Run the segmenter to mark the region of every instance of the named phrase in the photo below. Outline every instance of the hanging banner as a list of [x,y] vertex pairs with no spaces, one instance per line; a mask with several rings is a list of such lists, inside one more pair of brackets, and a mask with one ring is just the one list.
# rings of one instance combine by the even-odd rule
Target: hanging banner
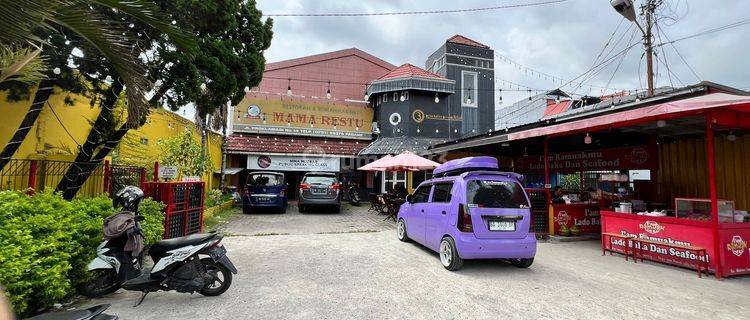
[[[655,149],[647,146],[638,146],[634,147],[629,147],[572,152],[555,153],[549,154],[549,164],[551,172],[567,172],[613,170],[649,169],[656,168],[657,154]],[[538,156],[525,156],[514,159],[514,170],[519,173],[538,172],[544,172],[544,157],[540,155]]]
[[248,155],[247,160],[247,168],[251,170],[291,171],[311,171],[340,172],[340,158],[334,157],[291,156],[281,155]]
[[309,136],[371,140],[371,124],[373,120],[373,109],[365,106],[352,106],[340,104],[317,103],[291,100],[256,98],[249,94],[234,108],[233,130],[237,132]]

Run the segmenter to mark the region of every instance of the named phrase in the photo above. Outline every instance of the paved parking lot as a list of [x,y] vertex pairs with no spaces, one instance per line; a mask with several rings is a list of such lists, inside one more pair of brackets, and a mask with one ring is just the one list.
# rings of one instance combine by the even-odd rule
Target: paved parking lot
[[297,214],[294,209],[285,215],[236,215],[224,227],[235,235],[223,241],[240,272],[229,291],[219,297],[207,297],[169,292],[152,293],[140,307],[131,307],[140,294],[121,291],[106,298],[85,302],[86,306],[99,303],[112,303],[111,311],[125,319],[164,320],[181,319],[517,319],[750,319],[750,306],[747,302],[750,289],[750,277],[718,281],[713,278],[698,279],[693,271],[650,263],[640,264],[625,261],[619,256],[601,256],[597,242],[557,243],[540,243],[536,262],[530,269],[518,269],[499,261],[469,261],[459,272],[449,272],[443,269],[436,254],[416,244],[399,242],[395,236],[392,223],[382,223],[382,216],[364,214],[365,206],[340,214]]

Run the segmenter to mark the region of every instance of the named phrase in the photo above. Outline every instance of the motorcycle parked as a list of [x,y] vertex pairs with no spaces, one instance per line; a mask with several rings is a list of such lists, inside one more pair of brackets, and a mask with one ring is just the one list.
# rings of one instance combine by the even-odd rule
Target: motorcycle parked
[[26,320],[119,320],[118,316],[106,314],[103,312],[111,306],[107,304],[92,307],[88,309],[46,313],[29,318]]
[[359,206],[361,201],[361,199],[359,195],[359,189],[357,184],[353,183],[349,185],[349,186],[346,193],[348,198],[349,203],[354,206]]
[[[226,250],[220,243],[223,237],[220,233],[196,234],[160,241],[149,247],[148,252],[154,263],[151,269],[144,269],[142,247],[143,235],[139,224],[145,218],[138,214],[138,206],[144,195],[142,190],[130,185],[117,193],[114,199],[115,207],[122,205],[124,211],[118,214],[132,215],[132,221],[126,216],[121,216],[116,221],[112,216],[105,221],[105,235],[113,229],[120,230],[125,229],[120,236],[105,240],[97,249],[97,256],[88,264],[88,270],[94,273],[92,280],[82,288],[84,295],[91,297],[97,297],[116,291],[121,287],[127,290],[140,291],[144,294],[134,306],[140,305],[148,293],[161,290],[188,293],[197,292],[206,296],[217,296],[222,294],[231,286],[232,274],[237,274],[237,270],[226,254]],[[114,227],[106,223],[118,222]],[[137,241],[141,242],[140,248]]]

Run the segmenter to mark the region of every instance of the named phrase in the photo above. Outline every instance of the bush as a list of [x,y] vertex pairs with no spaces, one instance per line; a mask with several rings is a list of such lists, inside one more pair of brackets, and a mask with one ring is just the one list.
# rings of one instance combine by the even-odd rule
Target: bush
[[208,191],[206,196],[205,207],[209,208],[215,206],[225,203],[227,201],[231,200],[232,196],[231,194],[224,194],[218,189],[213,189]]
[[[105,196],[67,201],[58,194],[44,192],[31,196],[15,191],[1,191],[0,196],[0,283],[4,286],[14,308],[19,315],[27,315],[39,309],[48,307],[72,295],[76,286],[87,280],[85,267],[96,254],[96,247],[102,240],[102,220],[113,213],[112,201]],[[148,244],[159,240],[163,232],[163,223],[162,204],[146,198],[142,204],[140,212],[146,217],[143,226]]]

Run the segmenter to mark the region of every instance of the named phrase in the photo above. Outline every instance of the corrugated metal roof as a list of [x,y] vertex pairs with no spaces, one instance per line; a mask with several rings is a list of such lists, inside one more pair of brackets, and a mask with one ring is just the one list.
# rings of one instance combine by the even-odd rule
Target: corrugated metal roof
[[374,155],[399,154],[405,151],[409,151],[417,154],[424,153],[428,148],[428,147],[436,144],[445,142],[445,140],[409,137],[404,136],[402,137],[383,137],[379,138],[363,149],[359,153],[359,155]]

